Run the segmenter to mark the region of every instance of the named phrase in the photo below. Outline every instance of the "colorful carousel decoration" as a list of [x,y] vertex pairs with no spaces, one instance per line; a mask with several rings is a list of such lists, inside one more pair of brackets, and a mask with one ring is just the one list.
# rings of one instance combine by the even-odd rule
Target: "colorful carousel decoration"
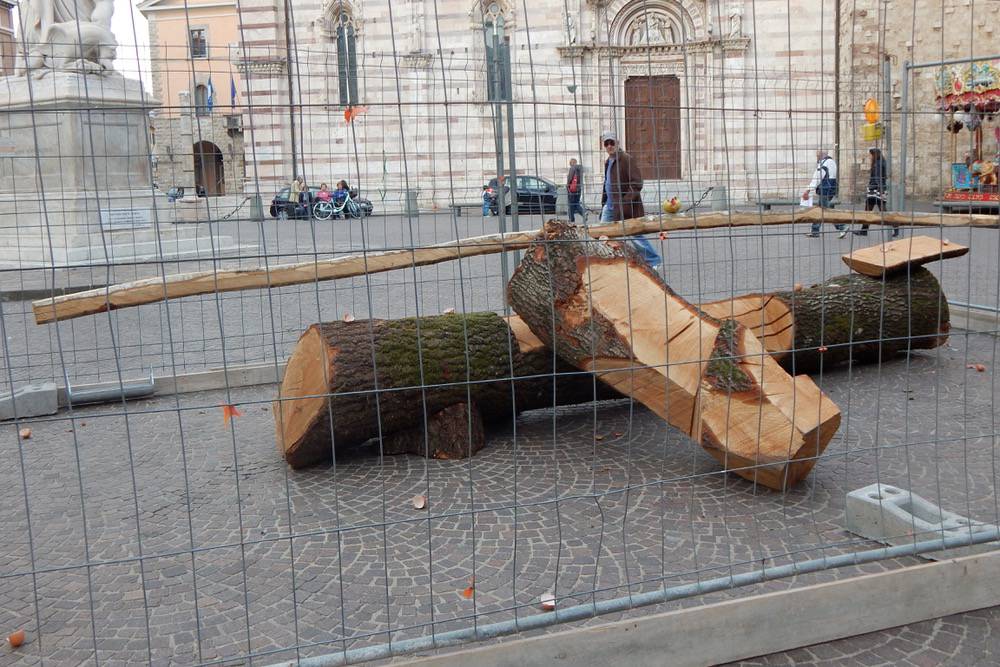
[[[963,202],[1000,203],[1000,192],[998,188],[998,173],[1000,169],[1000,61],[976,61],[971,63],[942,67],[935,82],[938,108],[945,116],[946,128],[954,136],[965,130],[972,133],[971,149],[967,152],[963,161],[952,163],[952,188],[944,194],[944,201]],[[953,154],[957,142],[953,140]]]

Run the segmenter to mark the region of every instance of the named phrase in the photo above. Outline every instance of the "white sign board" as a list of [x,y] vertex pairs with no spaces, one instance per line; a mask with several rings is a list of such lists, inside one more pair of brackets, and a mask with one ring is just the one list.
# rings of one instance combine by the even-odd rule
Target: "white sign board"
[[152,225],[152,218],[150,209],[146,208],[124,208],[120,209],[101,209],[100,214],[102,229],[109,231],[127,229],[138,229],[147,228]]

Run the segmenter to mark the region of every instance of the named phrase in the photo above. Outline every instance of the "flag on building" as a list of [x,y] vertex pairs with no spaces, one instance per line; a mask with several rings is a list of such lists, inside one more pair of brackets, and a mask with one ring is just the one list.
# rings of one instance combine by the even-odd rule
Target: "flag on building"
[[214,86],[210,77],[207,84],[207,93],[206,106],[209,112],[213,110],[214,104]]
[[230,81],[231,107],[236,107],[237,91],[234,79],[231,73]]

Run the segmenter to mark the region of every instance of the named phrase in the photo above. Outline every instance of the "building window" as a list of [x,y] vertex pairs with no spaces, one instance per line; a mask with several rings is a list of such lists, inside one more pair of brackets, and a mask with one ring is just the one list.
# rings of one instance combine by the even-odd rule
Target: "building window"
[[487,89],[487,99],[491,102],[507,101],[512,100],[510,42],[510,38],[506,30],[507,18],[503,7],[497,2],[484,3],[482,15],[482,21],[485,43],[485,54]]
[[193,28],[189,30],[190,52],[191,58],[208,58],[207,28]]
[[339,101],[342,106],[353,106],[359,104],[357,60],[356,49],[356,32],[354,24],[349,17],[341,13],[337,22],[336,34],[339,95]]
[[199,84],[195,88],[195,111],[197,116],[205,116],[210,114],[212,108],[209,106],[208,91],[207,85]]

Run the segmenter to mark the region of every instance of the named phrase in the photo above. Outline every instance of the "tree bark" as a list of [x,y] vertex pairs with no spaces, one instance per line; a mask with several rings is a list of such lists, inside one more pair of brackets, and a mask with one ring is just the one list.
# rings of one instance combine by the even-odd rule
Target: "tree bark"
[[[408,453],[451,458],[477,451],[482,444],[475,431],[468,442],[463,321],[469,333],[470,361],[476,365],[481,383],[469,386],[469,397],[490,396],[480,419],[488,423],[512,417],[510,350],[511,346],[518,411],[623,397],[616,389],[561,361],[554,362],[558,380],[553,398],[553,354],[516,315],[507,320],[491,313],[435,315],[420,320],[424,348],[425,384],[460,383],[453,386],[428,388],[426,413],[416,368],[416,320],[334,322],[312,325],[301,338],[291,358],[275,406],[278,447],[294,469],[332,459],[334,442],[339,450],[351,449],[383,435],[383,454]],[[771,356],[790,372],[803,373],[844,361],[867,362],[912,349],[929,348],[945,343],[948,329],[948,304],[934,275],[922,268],[885,280],[847,274],[805,289],[743,296],[701,305],[699,309],[719,320],[733,319],[751,331]],[[380,379],[376,402],[372,352],[374,339]],[[498,357],[492,365],[478,363],[484,350]],[[450,407],[460,405],[461,422]],[[471,408],[478,412],[482,404],[476,399]],[[396,367],[402,362],[413,364],[410,369]],[[432,360],[446,357],[444,366]]]
[[455,314],[421,318],[320,323],[310,326],[300,339],[287,365],[278,399],[273,403],[278,448],[293,469],[331,460],[336,449],[353,448],[369,440],[411,429],[423,435],[425,419],[461,402],[475,405],[485,424],[509,418],[519,411],[618,397],[612,390],[594,381],[591,376],[553,358],[551,350],[528,343],[522,348],[506,320],[492,312],[462,316]]
[[687,433],[729,470],[774,489],[784,489],[807,475],[839,426],[840,411],[807,376],[790,377],[770,356],[751,331],[734,319],[720,320],[702,311],[674,293],[628,245],[616,241],[592,242],[585,230],[556,220],[545,225],[543,239],[529,247],[508,285],[508,301],[532,332],[561,358],[581,369],[597,371],[599,379],[642,403],[671,424]]
[[438,459],[461,459],[476,453],[485,446],[485,429],[480,411],[474,404],[458,403],[447,407],[433,415],[427,420],[426,429],[420,426],[396,432],[383,437],[382,453],[388,455],[402,454],[406,453]]
[[923,267],[912,267],[909,272],[898,273],[885,278],[873,278],[860,274],[842,275],[804,289],[749,295],[702,305],[701,310],[719,319],[734,319],[751,329],[771,355],[791,374],[810,373],[845,362],[868,363],[890,358],[899,353],[919,349],[929,349],[945,344],[950,330],[948,302],[935,276]]

